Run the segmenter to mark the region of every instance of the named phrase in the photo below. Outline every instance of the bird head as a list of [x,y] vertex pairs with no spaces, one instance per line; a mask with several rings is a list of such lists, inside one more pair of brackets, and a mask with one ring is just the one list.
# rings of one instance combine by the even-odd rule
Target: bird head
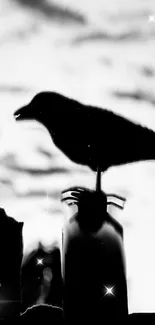
[[[28,104],[20,108],[16,111],[15,110],[14,116],[17,121],[26,120],[31,120],[33,119],[38,121],[42,123],[43,116],[46,115],[47,111],[47,107],[49,111],[49,103],[51,107],[52,105],[52,110],[53,110],[55,106],[54,105],[51,101],[51,98],[49,98],[49,93],[47,92],[41,92],[36,95],[33,98]],[[53,93],[52,99],[53,99],[55,93]],[[52,100],[53,101],[54,103],[54,100]]]
[[95,125],[95,121],[93,117],[92,117],[94,109],[91,107],[86,106],[75,100],[64,96],[58,93],[52,92],[40,92],[25,106],[17,110],[14,114],[14,116],[17,121],[28,120],[35,120],[41,123],[47,129],[50,134],[55,145],[68,157],[73,161],[77,163],[87,165],[95,171],[97,167],[97,144],[95,136],[96,132]]
[[50,131],[55,129],[59,134],[60,128],[65,129],[66,133],[68,129],[67,126],[67,122],[69,123],[71,128],[70,117],[71,120],[79,115],[79,110],[74,108],[78,108],[81,104],[58,93],[52,92],[40,92],[34,96],[32,100],[26,105],[22,107],[15,111],[14,116],[17,121],[28,120],[35,120],[43,124]]
[[30,102],[26,105],[20,108],[16,111],[15,110],[14,116],[17,121],[32,120],[34,120],[44,125],[51,135],[54,141],[54,136],[56,135],[58,137],[60,133],[59,130],[61,129],[63,133],[63,131],[66,124],[67,113],[68,105],[65,103],[68,98],[54,92],[41,92],[37,94],[36,94]]

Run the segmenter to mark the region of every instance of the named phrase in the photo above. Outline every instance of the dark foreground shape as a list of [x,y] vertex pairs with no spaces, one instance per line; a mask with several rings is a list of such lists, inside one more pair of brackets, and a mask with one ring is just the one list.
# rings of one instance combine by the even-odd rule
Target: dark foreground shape
[[103,171],[107,170],[110,166],[129,163],[137,161],[154,160],[155,158],[155,152],[154,148],[155,144],[155,133],[152,131],[139,125],[133,123],[124,118],[117,115],[107,110],[96,107],[84,105],[74,100],[53,92],[41,92],[35,96],[29,104],[16,111],[14,115],[17,120],[36,120],[44,125],[49,132],[56,146],[67,156],[73,161],[80,164],[87,165],[95,171],[99,165]]
[[[78,189],[74,188],[72,192],[77,202],[78,208],[78,212],[71,217],[66,223],[63,229],[62,252],[62,272],[64,284],[64,317],[67,324],[78,324],[82,323],[87,324],[91,323],[96,324],[104,324],[106,321],[111,324],[119,323],[127,318],[128,312],[126,274],[123,245],[123,231],[121,225],[116,221],[106,212],[107,206],[106,197],[103,192],[97,192],[86,189]],[[71,201],[70,196],[67,200]]]
[[54,325],[58,324],[62,324],[63,320],[63,318],[62,309],[58,307],[42,304],[44,305],[35,305],[29,308],[22,314],[21,313],[20,322],[22,324],[32,324],[40,324],[42,321],[42,324],[45,324],[45,321],[49,322],[46,324],[54,324]]
[[[27,308],[31,306],[39,303],[61,307],[62,307],[62,281],[61,272],[60,249],[54,246],[50,249],[52,250],[48,250],[40,243],[39,243],[37,249],[33,250],[27,257],[23,262],[22,269],[22,306],[21,312],[24,312]],[[49,277],[44,275],[49,273],[52,274],[50,281]],[[39,266],[38,261],[39,260],[43,261]],[[40,302],[39,297],[43,297],[42,298]]]
[[126,322],[123,324],[127,325],[131,325],[138,324],[136,325],[142,324],[146,324],[150,325],[155,324],[155,313],[145,313],[141,312],[143,313],[134,313],[129,315]]
[[23,253],[23,249],[22,232],[23,224],[22,222],[18,222],[12,218],[7,216],[4,210],[0,208],[0,229],[1,233],[0,238],[0,320],[17,320],[20,316],[21,301],[20,288],[21,290],[20,283],[20,279],[21,265]]

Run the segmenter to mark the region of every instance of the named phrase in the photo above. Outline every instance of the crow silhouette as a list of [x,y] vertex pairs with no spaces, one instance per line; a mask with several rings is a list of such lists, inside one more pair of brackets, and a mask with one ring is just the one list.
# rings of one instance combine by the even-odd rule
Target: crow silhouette
[[148,129],[132,122],[103,108],[85,105],[77,101],[54,92],[40,92],[33,98],[29,104],[17,110],[14,114],[15,120],[36,120],[44,125],[49,132],[55,145],[68,157],[76,163],[89,166],[92,170],[96,171],[98,166],[103,171],[107,170],[109,167],[122,164],[155,159],[154,144],[155,146],[155,133]]

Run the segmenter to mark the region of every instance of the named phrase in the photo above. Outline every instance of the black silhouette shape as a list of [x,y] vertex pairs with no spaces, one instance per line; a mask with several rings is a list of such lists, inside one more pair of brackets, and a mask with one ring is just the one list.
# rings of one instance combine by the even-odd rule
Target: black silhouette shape
[[23,243],[22,234],[23,222],[18,222],[14,219],[7,216],[4,209],[0,208],[0,227],[1,231],[0,242],[0,320],[16,320],[20,317],[21,303],[21,292],[20,294],[21,286],[21,266],[23,254]]
[[[71,204],[77,204],[78,208],[78,212],[68,219],[63,228],[62,249],[62,270],[64,285],[64,316],[67,324],[93,323],[97,324],[101,324],[106,321],[112,323],[118,323],[126,318],[128,314],[126,274],[123,245],[123,230],[120,224],[107,213],[107,202],[106,195],[102,191],[98,192],[89,190],[85,188],[78,188],[74,187],[69,189],[69,195],[64,197],[64,193],[67,194],[67,190],[62,193],[62,200],[67,201]],[[108,293],[108,289],[113,291]]]
[[[76,219],[81,230],[87,233],[92,232],[97,232],[102,226],[104,222],[111,222],[117,231],[123,239],[123,233],[122,226],[113,218],[106,212],[108,204],[111,204],[123,210],[126,199],[120,196],[113,194],[106,195],[101,189],[98,191],[91,190],[84,187],[72,187],[62,191],[62,197],[61,201],[64,202],[66,201],[69,206],[76,204],[78,207],[78,214],[72,218]],[[115,199],[116,203],[112,201]],[[118,201],[122,201],[121,203]],[[110,200],[107,199],[110,198]]]
[[33,119],[43,124],[49,132],[56,146],[73,161],[80,164],[87,165],[96,172],[98,165],[103,172],[112,166],[140,161],[151,160],[155,159],[154,147],[155,139],[155,134],[153,131],[134,123],[107,110],[96,107],[84,105],[74,100],[53,92],[41,92],[36,95],[29,104],[16,111],[14,115],[17,120],[29,120]]
[[35,305],[31,307],[28,308],[25,312],[21,314],[20,319],[22,324],[29,324],[26,322],[30,321],[33,323],[34,320],[34,323],[43,322],[43,324],[46,320],[48,323],[51,322],[51,324],[61,324],[63,319],[62,313],[62,309],[58,307],[53,306],[51,305],[44,304],[40,305]]

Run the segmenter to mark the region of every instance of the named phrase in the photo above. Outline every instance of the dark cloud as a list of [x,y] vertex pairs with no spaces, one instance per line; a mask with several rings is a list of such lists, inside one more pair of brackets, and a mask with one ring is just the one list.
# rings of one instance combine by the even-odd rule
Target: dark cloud
[[48,193],[43,190],[31,190],[25,193],[16,193],[18,197],[25,197],[23,198],[30,197],[40,197],[44,198],[45,197],[46,199],[47,194]]
[[52,3],[49,3],[45,0],[14,0],[15,2],[24,7],[34,11],[42,14],[47,18],[58,20],[64,23],[74,23],[85,24],[86,22],[86,18],[81,14],[71,9],[66,8],[51,2]]
[[39,153],[43,155],[47,158],[52,159],[53,157],[52,153],[48,151],[45,149],[39,147],[38,150]]
[[38,190],[34,189],[36,190],[30,190],[27,192],[22,193],[16,192],[16,196],[21,198],[22,197],[27,198],[32,197],[30,198],[34,197],[36,197],[34,198],[39,197],[43,199],[43,198],[45,199],[47,198],[47,194],[48,192],[48,197],[49,203],[51,198],[55,200],[59,200],[60,201],[61,196],[61,192],[57,190],[53,191],[51,190],[50,192],[49,190],[47,191],[39,189]]
[[7,185],[7,186],[12,187],[13,185],[12,181],[8,179],[0,179],[0,184]]
[[148,66],[145,66],[141,68],[141,71],[144,76],[149,77],[154,77],[155,76],[155,72],[154,69]]
[[65,174],[70,172],[68,168],[62,167],[51,166],[51,167],[45,169],[41,168],[33,168],[22,166],[19,165],[16,160],[16,156],[13,154],[9,154],[0,160],[1,165],[2,165],[14,171],[22,173],[28,173],[32,175],[32,176],[36,176],[54,174]]
[[31,174],[33,176],[51,175],[54,174],[65,174],[70,173],[69,169],[61,167],[53,167],[45,169],[41,169],[27,168],[23,166],[20,166],[14,165],[13,164],[8,167],[13,170],[18,172]]
[[[22,165],[19,165],[19,164],[16,159],[16,155],[12,154],[8,154],[4,157],[0,159],[0,164],[13,171],[21,173],[26,173],[31,175],[32,176],[41,176],[45,175],[46,176],[56,174],[65,174],[63,175],[69,174],[73,172],[73,170],[70,169],[70,167],[57,166],[55,162],[52,161],[52,157],[53,157],[51,153],[43,149],[39,148],[39,150],[40,154],[44,154],[50,161],[51,159],[51,166],[46,168],[33,168]],[[85,174],[85,170],[77,166],[77,168],[74,168],[74,174],[75,173]],[[0,181],[1,183],[1,178]]]
[[134,30],[136,31],[131,31],[119,33],[120,34],[109,33],[105,31],[99,31],[91,32],[81,36],[82,35],[78,36],[72,40],[72,44],[75,45],[83,44],[86,43],[90,42],[109,41],[119,41],[117,42],[124,41],[134,41],[144,39],[144,35],[138,30]]
[[140,101],[145,101],[154,105],[155,105],[155,97],[149,93],[141,90],[136,90],[134,91],[113,91],[112,94],[118,98],[123,99],[128,99]]
[[29,91],[32,90],[26,87],[19,86],[17,85],[18,86],[14,85],[10,85],[0,84],[0,93],[19,93],[23,92],[21,93],[25,92],[24,93]]

